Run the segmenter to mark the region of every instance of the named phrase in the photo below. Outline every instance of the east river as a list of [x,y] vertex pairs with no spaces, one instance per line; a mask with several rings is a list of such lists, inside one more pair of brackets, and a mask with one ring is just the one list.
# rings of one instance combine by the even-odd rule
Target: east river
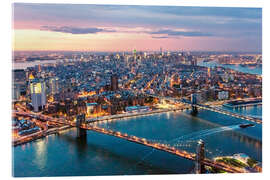
[[[163,152],[144,146],[117,138],[93,132],[87,131],[87,139],[76,139],[76,128],[66,130],[57,135],[51,135],[41,139],[19,146],[13,147],[13,173],[15,177],[34,176],[80,176],[103,175],[144,174],[169,174],[190,173],[194,167],[194,162]],[[236,153],[244,153],[253,158],[261,162],[262,160],[262,126],[257,124],[253,127],[242,129],[238,127],[239,124],[248,122],[209,111],[199,110],[197,117],[191,116],[188,111],[170,112],[130,118],[96,124],[99,126],[116,130],[132,135],[173,145],[178,148],[191,152],[195,152],[196,148],[196,140],[201,139],[205,140],[206,156],[210,158],[217,156],[232,155]],[[261,116],[262,106],[256,106],[233,110],[249,115]]]
[[241,72],[253,74],[262,75],[262,66],[248,67],[244,67],[240,65],[226,65],[220,64],[216,61],[205,62],[201,61],[199,62],[198,63],[199,66],[212,67],[218,66],[231,69]]

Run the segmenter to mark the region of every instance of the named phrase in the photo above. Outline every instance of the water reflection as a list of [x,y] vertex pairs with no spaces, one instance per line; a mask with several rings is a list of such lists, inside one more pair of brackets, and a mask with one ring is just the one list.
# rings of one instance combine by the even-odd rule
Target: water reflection
[[166,118],[169,119],[170,119],[170,117],[171,113],[167,112],[166,114]]
[[[47,141],[43,139],[38,140],[35,144],[35,158],[33,162],[38,166],[38,168],[42,170],[46,166],[47,160]],[[29,143],[28,145],[30,145]]]
[[[117,151],[109,145],[105,145],[97,142],[97,139],[95,139],[95,136],[101,136],[98,141],[106,141],[108,140],[115,144],[113,141],[118,140],[117,138],[108,136],[93,132],[88,132],[86,137],[81,137],[79,138],[75,136],[76,128],[73,128],[70,133],[65,134],[57,135],[59,139],[66,141],[69,146],[74,147],[75,151],[73,150],[74,155],[78,158],[77,160],[82,164],[87,164],[88,161],[95,162],[96,166],[101,166],[105,163],[111,162],[112,161],[122,165],[120,166],[126,168],[117,168],[117,172],[112,173],[116,175],[127,174],[142,174],[143,171],[150,170],[154,174],[175,174],[176,172],[169,170],[165,170],[156,165],[150,164],[146,161],[141,163],[139,167],[133,168],[137,161],[137,157],[131,156],[127,156],[127,154],[123,153],[125,147],[123,143],[121,143],[122,146],[116,147]],[[139,145],[122,140],[120,140],[126,142],[130,146],[134,146],[134,148],[142,146]],[[104,174],[106,174],[106,169],[104,169]],[[143,147],[149,149],[151,148]]]
[[222,106],[222,108],[229,111],[238,113],[239,114],[251,116],[256,117],[262,119],[262,105],[257,105],[255,106],[239,107],[235,108],[231,108]]

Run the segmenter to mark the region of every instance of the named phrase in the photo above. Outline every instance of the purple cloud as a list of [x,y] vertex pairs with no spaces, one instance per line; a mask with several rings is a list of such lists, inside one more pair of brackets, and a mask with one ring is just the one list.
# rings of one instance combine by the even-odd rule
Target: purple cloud
[[39,30],[49,31],[60,32],[64,33],[77,34],[95,34],[99,32],[117,32],[114,30],[110,30],[98,28],[93,27],[89,28],[81,28],[75,27],[63,26],[59,27],[55,26],[41,26],[41,29]]
[[166,39],[170,37],[166,36],[152,36],[152,38],[157,39]]

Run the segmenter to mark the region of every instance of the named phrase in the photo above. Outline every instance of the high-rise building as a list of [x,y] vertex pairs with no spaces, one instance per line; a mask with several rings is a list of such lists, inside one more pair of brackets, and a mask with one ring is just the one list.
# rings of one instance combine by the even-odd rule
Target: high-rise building
[[34,111],[37,112],[43,109],[46,104],[47,99],[46,96],[46,86],[44,81],[43,80],[35,79],[31,79],[30,84],[30,89],[32,104],[34,108]]
[[50,94],[52,94],[53,95],[58,93],[59,92],[59,88],[58,79],[59,81],[58,77],[54,77],[50,79],[49,82],[49,86]]
[[114,91],[118,90],[118,76],[115,74],[114,73],[111,77],[111,90]]
[[133,55],[135,61],[137,58],[137,56],[136,49],[133,50]]
[[24,95],[22,96],[26,95],[27,87],[26,83],[24,82],[13,82],[13,87],[12,85],[13,91],[11,92],[13,92],[12,96],[13,100],[19,100],[21,95]]
[[209,66],[208,68],[208,76],[210,79],[211,75],[211,70]]
[[41,65],[39,63],[38,68],[38,72],[39,72],[43,71],[41,69]]
[[192,58],[191,63],[192,66],[197,66],[197,58]]
[[146,60],[147,56],[147,52],[144,52],[144,57]]
[[17,69],[12,71],[12,76],[13,80],[12,78],[13,83],[12,88],[13,91],[11,92],[13,93],[12,96],[13,100],[19,100],[21,95],[25,95],[26,93],[26,88],[27,90],[26,85],[27,87],[26,82],[27,78],[26,77],[26,73],[24,69]]
[[24,69],[16,69],[15,71],[14,69],[12,73],[13,77],[13,82],[25,82],[26,80],[26,73]]
[[193,59],[192,55],[189,55],[187,56],[188,64],[192,65],[192,61]]
[[12,88],[13,87],[12,91],[13,89],[12,94],[12,99],[15,100],[19,100],[20,94],[20,89],[19,85],[13,83],[13,84]]

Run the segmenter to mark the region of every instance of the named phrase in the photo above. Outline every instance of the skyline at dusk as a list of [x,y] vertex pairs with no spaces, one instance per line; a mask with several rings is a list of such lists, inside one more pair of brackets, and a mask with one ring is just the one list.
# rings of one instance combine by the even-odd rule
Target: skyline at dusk
[[11,110],[6,121],[10,122],[12,148],[12,177],[58,177],[103,176],[156,175],[191,175],[200,178],[200,174],[258,174],[265,172],[263,161],[263,75],[264,59],[267,59],[262,52],[262,6],[245,4],[228,6],[227,2],[223,4],[205,6],[204,2],[177,6],[172,2],[168,5],[103,5],[101,0],[99,5],[85,4],[30,3],[12,3],[12,29],[12,55],[6,60],[12,63],[11,75],[10,100]]
[[13,47],[14,51],[21,50],[34,50],[55,51],[59,50],[72,51],[129,51],[133,49],[140,51],[157,51],[161,46],[164,50],[175,51],[173,50],[202,51],[234,51],[261,52],[262,46],[262,10],[259,8],[244,8],[198,7],[160,6],[138,6],[100,5],[50,4],[29,4],[15,3],[13,6],[14,30]]

